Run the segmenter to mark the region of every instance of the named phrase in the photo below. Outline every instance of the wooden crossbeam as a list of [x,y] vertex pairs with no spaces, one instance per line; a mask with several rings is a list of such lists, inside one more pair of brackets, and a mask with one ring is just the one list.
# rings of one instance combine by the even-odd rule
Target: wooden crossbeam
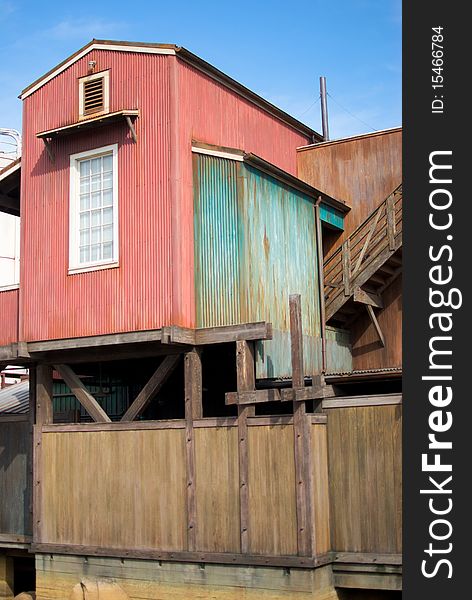
[[378,308],[383,308],[383,303],[382,299],[380,295],[372,292],[369,292],[357,286],[354,291],[353,298],[354,301],[363,304],[372,306]]
[[370,318],[379,337],[381,343],[384,348],[385,346],[385,339],[377,319],[372,307],[373,306],[371,306],[367,304],[366,307]]
[[281,399],[280,390],[273,388],[270,389],[256,390],[237,392],[230,392],[225,394],[225,401],[226,405],[246,405],[269,402],[280,401]]
[[329,385],[324,386],[309,386],[302,388],[294,389],[296,388],[289,388],[280,390],[280,400],[283,402],[294,401],[299,402],[311,400],[322,400],[322,399],[335,396],[335,392],[333,386]]
[[377,210],[375,217],[370,229],[366,238],[357,262],[352,274],[353,277],[359,270],[368,247],[374,233],[377,227],[378,222],[380,216],[381,208],[380,206]]
[[58,364],[53,366],[71,390],[74,395],[94,421],[99,422],[111,422],[111,420],[106,413],[86,388],[80,379],[68,365]]
[[159,366],[133,402],[123,416],[121,421],[132,421],[138,417],[142,413],[157,394],[165,382],[176,367],[180,359],[180,355],[172,355],[166,357]]

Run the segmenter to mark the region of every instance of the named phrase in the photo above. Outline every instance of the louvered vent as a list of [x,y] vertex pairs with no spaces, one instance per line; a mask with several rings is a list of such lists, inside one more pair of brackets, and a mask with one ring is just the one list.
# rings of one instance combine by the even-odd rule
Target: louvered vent
[[83,108],[84,106],[83,114],[86,115],[98,112],[104,110],[104,78],[100,77],[83,83]]

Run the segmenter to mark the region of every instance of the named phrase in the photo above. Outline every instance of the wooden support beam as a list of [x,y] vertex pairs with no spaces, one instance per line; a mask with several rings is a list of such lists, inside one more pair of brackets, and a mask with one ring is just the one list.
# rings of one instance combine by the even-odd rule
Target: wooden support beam
[[382,299],[380,295],[372,292],[369,292],[357,286],[354,291],[353,297],[354,301],[363,304],[373,306],[377,308],[383,308],[383,303]]
[[196,551],[197,540],[196,517],[197,513],[196,498],[195,461],[194,428],[193,423],[195,419],[202,419],[203,415],[202,406],[202,369],[201,354],[199,350],[193,349],[192,351],[185,354],[184,363],[185,395],[186,450],[187,490],[187,551]]
[[50,140],[46,139],[48,138],[43,138],[44,145],[47,153],[52,163],[53,162],[54,164],[55,160],[55,157],[52,150]]
[[272,327],[271,323],[263,322],[255,322],[245,324],[196,329],[195,332],[195,345],[201,345],[239,341],[268,340],[272,339]]
[[259,403],[273,402],[281,400],[281,394],[279,390],[274,388],[269,388],[269,389],[245,391],[246,392],[230,392],[225,394],[225,401],[226,405],[249,405]]
[[367,311],[378,335],[381,343],[384,348],[385,346],[385,339],[375,314],[371,305],[366,305]]
[[51,365],[39,364],[35,367],[36,391],[36,424],[41,426],[53,423],[53,382],[52,369]]
[[351,261],[350,254],[350,240],[348,239],[342,245],[343,274],[344,294],[347,297],[351,295],[351,291],[350,278],[351,280],[350,265]]
[[[255,411],[254,406],[238,406],[238,447],[239,469],[240,509],[240,541],[242,554],[248,554],[249,550],[249,500],[248,473],[249,469],[248,460],[248,417],[255,416]],[[236,341],[237,392],[240,393],[254,390],[255,382],[254,343],[244,340]]]
[[137,136],[135,128],[130,116],[126,115],[125,118],[126,121],[132,136],[134,142],[137,143]]
[[140,415],[154,398],[170,375],[176,367],[180,359],[180,355],[174,355],[170,356],[167,356],[159,366],[123,416],[121,421],[132,421]]
[[95,422],[111,422],[111,420],[106,413],[86,388],[80,379],[68,365],[58,364],[53,366],[69,387],[76,398],[92,418]]
[[[294,401],[293,427],[294,435],[295,468],[296,484],[297,536],[298,554],[304,556],[314,556],[316,552],[314,534],[313,490],[311,450],[311,423],[306,413],[305,401]],[[289,295],[290,311],[291,352],[292,368],[292,385],[295,390],[304,388],[304,368],[301,300],[300,295]]]

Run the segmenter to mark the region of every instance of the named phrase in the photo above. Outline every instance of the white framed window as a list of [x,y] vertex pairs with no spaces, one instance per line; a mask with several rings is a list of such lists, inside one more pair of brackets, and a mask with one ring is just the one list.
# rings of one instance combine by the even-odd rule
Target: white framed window
[[20,218],[4,213],[0,213],[0,291],[18,288],[20,279]]
[[85,118],[98,113],[109,112],[109,71],[104,71],[98,73],[86,76],[79,79],[79,118]]
[[117,265],[118,261],[118,145],[114,145],[76,154],[70,156],[70,228],[69,273],[108,267]]

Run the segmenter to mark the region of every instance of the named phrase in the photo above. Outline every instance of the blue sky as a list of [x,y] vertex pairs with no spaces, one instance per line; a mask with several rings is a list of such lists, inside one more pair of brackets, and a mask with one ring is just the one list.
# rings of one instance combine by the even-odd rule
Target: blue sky
[[290,2],[259,0],[231,2],[199,0],[174,2],[113,1],[105,0],[77,3],[53,1],[0,0],[0,127],[21,128],[21,102],[16,98],[23,88],[92,39],[96,38],[173,43],[184,46],[302,121],[320,132],[319,75],[327,76],[331,138],[337,138],[401,125],[401,0],[317,0]]

